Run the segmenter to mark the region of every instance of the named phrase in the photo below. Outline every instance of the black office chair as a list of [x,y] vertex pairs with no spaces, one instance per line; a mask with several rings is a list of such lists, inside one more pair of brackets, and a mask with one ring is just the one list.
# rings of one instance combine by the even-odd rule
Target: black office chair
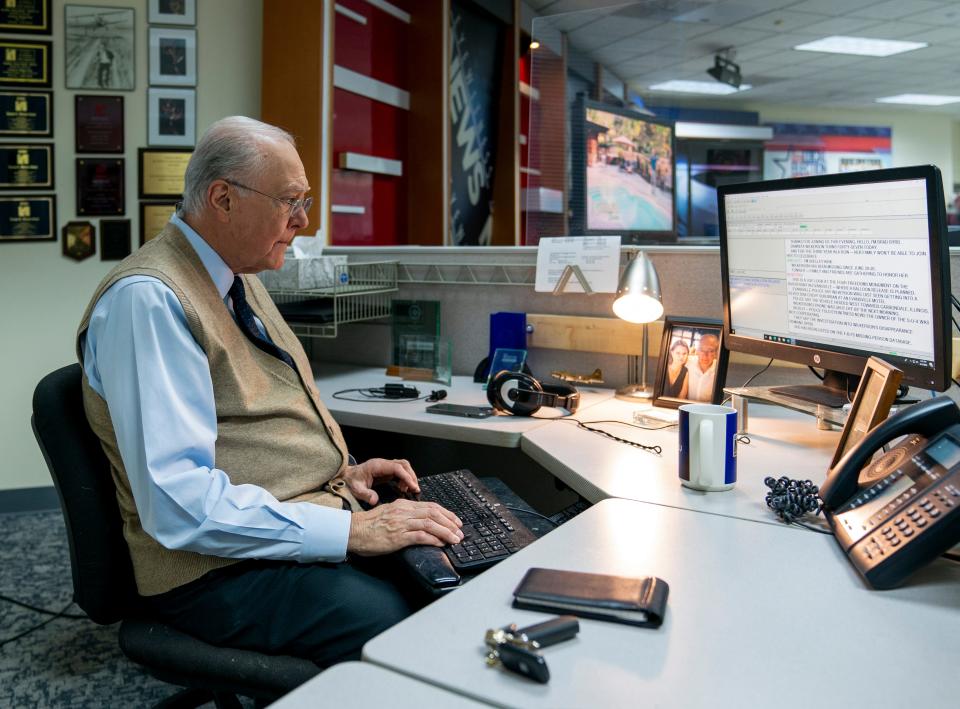
[[157,706],[166,707],[195,707],[213,700],[217,707],[241,707],[236,695],[247,696],[264,703],[282,696],[320,672],[318,667],[309,660],[213,646],[140,614],[138,596],[108,461],[87,422],[82,401],[80,365],[74,364],[55,371],[43,378],[34,391],[32,426],[59,495],[69,542],[75,602],[94,622],[105,625],[120,621],[119,644],[125,655],[162,681],[187,688]]

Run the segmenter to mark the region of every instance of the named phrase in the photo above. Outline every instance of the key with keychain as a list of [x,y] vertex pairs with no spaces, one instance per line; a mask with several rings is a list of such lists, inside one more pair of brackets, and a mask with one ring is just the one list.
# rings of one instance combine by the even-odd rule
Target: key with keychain
[[579,622],[575,616],[559,616],[547,621],[521,628],[514,623],[498,629],[488,629],[485,635],[485,643],[488,649],[486,660],[488,666],[502,666],[506,669],[540,683],[547,683],[550,676],[546,661],[538,651],[541,649],[575,637],[579,631]]

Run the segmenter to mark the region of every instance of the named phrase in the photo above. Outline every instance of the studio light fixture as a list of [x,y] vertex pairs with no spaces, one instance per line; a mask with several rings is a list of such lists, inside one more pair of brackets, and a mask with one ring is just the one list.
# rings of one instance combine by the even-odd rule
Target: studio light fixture
[[739,88],[732,85],[709,81],[681,80],[675,79],[658,83],[650,86],[650,90],[680,93],[687,93],[713,95],[724,95],[736,93],[748,90],[753,86],[749,84],[741,84]]
[[865,56],[886,57],[927,47],[928,43],[897,40],[881,39],[846,36],[832,36],[794,46],[794,50]]
[[935,106],[947,105],[960,102],[960,96],[927,94],[920,94],[908,93],[878,98],[874,101],[880,103],[914,105]]
[[735,89],[739,89],[742,83],[742,76],[740,66],[734,62],[730,54],[721,53],[714,57],[715,62],[712,68],[707,69],[707,73],[718,82],[734,87]]

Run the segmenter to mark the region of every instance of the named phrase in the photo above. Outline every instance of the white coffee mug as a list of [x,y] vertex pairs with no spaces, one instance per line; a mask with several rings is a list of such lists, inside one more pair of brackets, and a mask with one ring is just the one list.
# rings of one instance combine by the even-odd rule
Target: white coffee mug
[[706,491],[719,491],[731,489],[736,484],[736,454],[737,410],[728,406],[696,404],[688,404],[679,407],[679,477],[683,486]]

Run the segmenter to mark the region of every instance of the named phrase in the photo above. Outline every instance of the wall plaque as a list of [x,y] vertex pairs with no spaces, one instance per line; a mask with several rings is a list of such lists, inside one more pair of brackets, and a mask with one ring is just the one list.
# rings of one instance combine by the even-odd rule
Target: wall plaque
[[96,250],[95,229],[91,222],[82,221],[68,222],[62,229],[62,255],[77,261],[81,261],[95,254]]
[[175,213],[177,202],[171,201],[163,202],[140,202],[140,242],[141,246],[158,235],[166,226],[171,216]]
[[140,148],[138,152],[139,160],[139,198],[162,198],[181,197],[184,187],[184,176],[187,164],[192,154],[192,149],[160,149]]
[[51,42],[43,41],[19,41],[0,38],[0,85],[11,86],[51,88],[52,84],[51,69]]
[[6,0],[0,7],[0,32],[6,33],[29,34],[51,34],[51,0]]
[[0,144],[0,189],[50,189],[54,188],[53,171],[53,144]]
[[0,137],[22,137],[49,138],[53,136],[53,108],[52,93],[27,91],[1,90],[0,95]]
[[77,158],[76,163],[77,202],[76,207],[77,214],[85,216],[113,216],[125,214],[124,171],[124,158]]
[[122,96],[105,96],[75,95],[75,131],[76,153],[124,153],[124,108]]
[[55,226],[56,222],[55,195],[38,195],[36,196],[8,196],[0,197],[0,243],[18,241],[56,241]]

